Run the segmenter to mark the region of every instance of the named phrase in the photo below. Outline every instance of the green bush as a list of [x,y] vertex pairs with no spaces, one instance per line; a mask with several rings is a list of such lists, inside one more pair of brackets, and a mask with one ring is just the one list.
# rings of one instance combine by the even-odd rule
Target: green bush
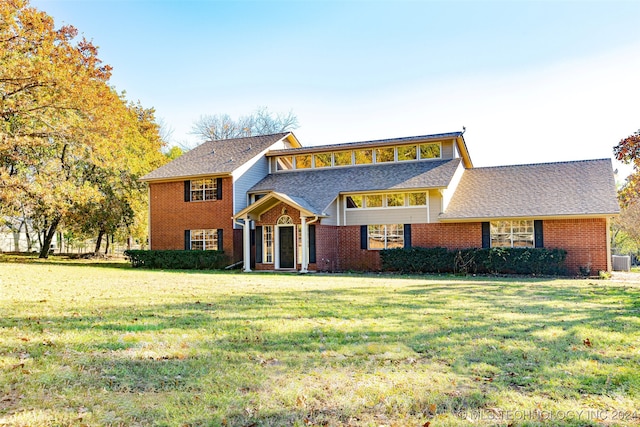
[[562,275],[567,273],[564,264],[566,257],[566,251],[562,249],[528,248],[474,248],[454,250],[439,247],[433,248],[412,247],[408,248],[389,249],[381,251],[382,269],[386,271],[396,271],[406,273],[439,273],[446,272],[467,274],[472,273],[542,275]]
[[130,261],[133,268],[164,269],[187,269],[210,270],[221,269],[229,264],[229,260],[223,251],[170,250],[128,250],[123,253]]

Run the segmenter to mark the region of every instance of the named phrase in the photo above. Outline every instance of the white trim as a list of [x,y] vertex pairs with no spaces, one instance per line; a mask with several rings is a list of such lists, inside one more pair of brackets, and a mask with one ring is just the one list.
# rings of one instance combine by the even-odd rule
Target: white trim
[[152,237],[151,230],[152,230],[151,225],[152,220],[151,217],[151,190],[149,184],[147,187],[148,197],[147,199],[148,201],[148,249],[151,250],[151,235]]

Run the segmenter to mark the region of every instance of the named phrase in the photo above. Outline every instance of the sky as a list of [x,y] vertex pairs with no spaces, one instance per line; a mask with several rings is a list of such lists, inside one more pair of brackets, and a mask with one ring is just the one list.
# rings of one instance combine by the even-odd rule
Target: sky
[[[198,138],[190,132],[194,122],[203,115],[228,114],[235,118],[265,106],[273,113],[293,111],[300,124],[294,132],[304,146],[422,135],[465,130],[464,136],[475,167],[604,158],[613,158],[612,146],[640,128],[640,35],[637,24],[640,2],[556,1],[343,1],[101,0],[30,0],[32,5],[54,17],[57,26],[70,23],[99,48],[99,57],[114,68],[111,84],[130,99],[156,109],[156,114],[171,132],[170,145],[197,146]],[[632,169],[614,162],[622,178]]]

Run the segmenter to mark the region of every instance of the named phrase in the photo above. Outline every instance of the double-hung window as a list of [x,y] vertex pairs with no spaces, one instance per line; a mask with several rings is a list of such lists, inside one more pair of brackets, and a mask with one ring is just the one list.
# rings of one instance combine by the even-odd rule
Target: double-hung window
[[218,239],[218,229],[196,229],[194,230],[190,230],[190,250],[219,250]]
[[203,179],[191,180],[190,183],[191,187],[190,192],[190,201],[196,201],[217,200],[217,180],[214,178],[207,178]]
[[389,225],[370,225],[367,227],[368,235],[368,249],[372,250],[376,250],[396,248],[404,248],[404,228],[403,224],[391,224]]
[[491,247],[535,247],[534,240],[534,220],[517,220],[515,221],[493,221],[490,223],[491,243]]

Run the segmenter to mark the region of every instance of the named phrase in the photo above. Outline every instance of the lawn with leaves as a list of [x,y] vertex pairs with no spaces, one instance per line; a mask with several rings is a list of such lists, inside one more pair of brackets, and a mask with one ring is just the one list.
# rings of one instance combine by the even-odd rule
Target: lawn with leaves
[[0,264],[0,425],[253,426],[435,426],[640,425],[640,281],[535,279],[437,276],[413,277],[378,275],[294,275],[144,271],[113,265],[13,262]]

